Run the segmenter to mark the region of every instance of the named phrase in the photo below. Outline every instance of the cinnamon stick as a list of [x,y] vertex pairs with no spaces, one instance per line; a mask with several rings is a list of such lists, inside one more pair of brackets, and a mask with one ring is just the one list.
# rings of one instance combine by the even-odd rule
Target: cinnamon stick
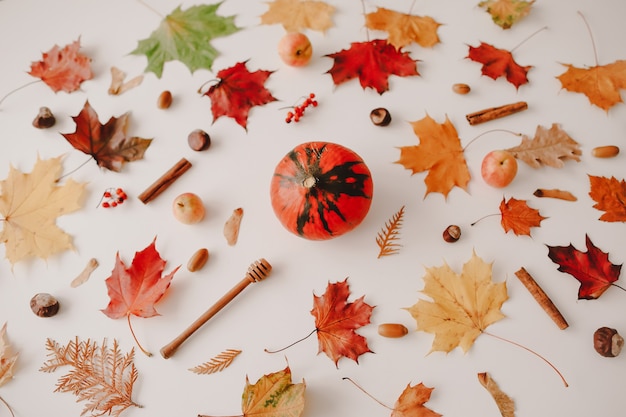
[[474,125],[482,123],[507,116],[527,109],[528,107],[527,103],[523,101],[507,104],[502,106],[489,108],[485,109],[466,115],[466,118],[470,125]]
[[155,198],[165,190],[177,179],[193,165],[186,159],[182,158],[143,192],[137,197],[145,204],[146,204]]
[[529,273],[522,266],[515,274],[528,290],[538,303],[562,331],[569,326],[567,322],[558,309],[554,304],[549,297]]

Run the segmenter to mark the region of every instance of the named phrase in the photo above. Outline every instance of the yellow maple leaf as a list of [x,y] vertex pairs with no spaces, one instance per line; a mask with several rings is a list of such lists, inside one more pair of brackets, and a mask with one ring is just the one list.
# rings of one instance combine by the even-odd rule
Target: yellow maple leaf
[[296,0],[275,0],[269,4],[269,10],[264,13],[261,17],[261,23],[266,25],[277,24],[282,24],[286,31],[300,31],[306,28],[323,32],[333,26],[331,17],[335,10],[333,6],[321,1],[307,0],[308,1]]
[[563,65],[567,67],[567,71],[557,77],[561,83],[563,88],[570,92],[583,93],[589,100],[592,104],[597,106],[608,112],[612,106],[623,101],[619,89],[626,89],[626,60],[619,60],[613,63],[605,65],[599,65],[589,68],[578,68],[568,64]]
[[479,7],[485,8],[486,10],[492,17],[493,22],[505,29],[509,29],[512,25],[522,18],[528,15],[535,0],[525,1],[527,0],[487,0],[479,2]]
[[426,194],[433,192],[439,192],[446,196],[454,186],[458,186],[467,191],[470,175],[465,159],[463,150],[456,129],[447,117],[444,123],[440,125],[428,115],[422,119],[415,122],[411,122],[414,132],[420,139],[419,145],[400,147],[400,158],[397,162],[414,173],[429,171],[425,179],[427,189]]
[[0,182],[0,213],[2,217],[3,230],[0,234],[0,241],[6,245],[6,257],[12,264],[29,257],[39,257],[45,259],[51,255],[64,250],[73,248],[71,237],[56,225],[56,218],[80,208],[85,184],[76,182],[69,178],[63,185],[58,185],[57,181],[62,170],[61,157],[44,160],[38,159],[31,173],[23,173],[11,165],[8,178]]
[[430,351],[438,351],[449,352],[458,346],[466,353],[477,337],[490,325],[504,317],[500,310],[503,303],[508,299],[506,282],[496,283],[492,282],[492,264],[485,262],[473,252],[470,260],[463,265],[462,273],[458,275],[446,264],[440,267],[427,268],[424,278],[424,288],[422,292],[434,301],[428,301],[421,299],[414,305],[407,309],[416,321],[418,329],[436,334]]
[[431,17],[406,14],[384,8],[378,8],[376,12],[366,14],[366,27],[373,30],[381,30],[389,33],[388,42],[398,48],[404,47],[412,42],[416,42],[423,47],[431,47],[440,42],[437,32],[438,27],[442,24],[437,22]]
[[0,386],[4,385],[7,382],[13,377],[13,369],[18,356],[17,353],[13,353],[7,340],[6,335],[6,322],[0,330]]

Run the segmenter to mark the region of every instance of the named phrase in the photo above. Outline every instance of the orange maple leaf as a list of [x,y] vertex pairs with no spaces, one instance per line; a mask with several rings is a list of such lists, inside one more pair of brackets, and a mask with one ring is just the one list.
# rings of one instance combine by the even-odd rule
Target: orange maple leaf
[[525,200],[518,200],[512,197],[507,201],[503,198],[499,208],[502,216],[501,220],[501,224],[506,233],[511,230],[517,235],[526,235],[530,236],[530,227],[540,227],[540,222],[547,218],[540,215],[539,211],[528,206]]
[[431,17],[406,14],[384,8],[378,8],[376,12],[365,14],[366,25],[369,29],[386,31],[389,35],[388,42],[398,48],[408,45],[414,41],[423,47],[431,47],[440,42],[437,32],[438,28],[441,24],[436,21]]
[[619,180],[614,177],[608,178],[589,175],[590,185],[590,190],[589,195],[596,203],[593,208],[606,212],[598,219],[607,222],[626,222],[626,180]]
[[334,283],[328,283],[325,294],[321,296],[314,295],[314,306],[310,313],[315,317],[316,332],[318,337],[319,352],[323,352],[337,364],[340,357],[347,357],[358,363],[358,357],[364,353],[371,352],[367,344],[366,338],[356,333],[355,330],[370,323],[370,317],[374,307],[364,302],[364,295],[353,302],[346,302],[350,292],[346,277],[345,281]]
[[93,78],[90,58],[78,52],[80,48],[80,39],[62,48],[56,45],[49,51],[43,54],[42,61],[32,62],[29,74],[40,79],[51,88],[55,93],[62,90],[69,93],[78,90],[82,82]]
[[487,43],[482,42],[478,47],[469,46],[469,51],[468,58],[483,65],[481,69],[482,74],[496,80],[498,77],[505,76],[507,80],[517,88],[524,84],[528,83],[527,73],[533,66],[522,66],[515,62],[511,53],[506,50],[497,48]]
[[306,0],[307,1],[298,0],[275,0],[269,3],[269,10],[264,13],[261,17],[261,23],[266,25],[275,24],[282,24],[285,30],[290,31],[301,31],[307,28],[318,31],[324,32],[332,26],[332,16],[336,8],[322,1]]
[[426,386],[422,383],[412,386],[409,383],[398,399],[391,414],[391,417],[440,417],[440,414],[433,411],[424,405],[430,398],[431,394],[434,389]]
[[571,92],[582,93],[587,96],[591,104],[595,105],[607,111],[614,105],[623,101],[619,89],[626,89],[626,60],[618,60],[616,62],[602,66],[598,65],[588,68],[578,68],[568,64],[563,64],[568,70],[557,77],[561,83],[563,88]]
[[400,147],[400,158],[397,162],[414,173],[429,171],[424,181],[427,187],[426,194],[433,192],[439,192],[447,196],[453,187],[457,186],[467,191],[470,175],[464,155],[464,150],[454,126],[447,117],[443,124],[439,124],[428,115],[422,119],[415,122],[411,122],[414,132],[418,137],[420,141],[419,145]]

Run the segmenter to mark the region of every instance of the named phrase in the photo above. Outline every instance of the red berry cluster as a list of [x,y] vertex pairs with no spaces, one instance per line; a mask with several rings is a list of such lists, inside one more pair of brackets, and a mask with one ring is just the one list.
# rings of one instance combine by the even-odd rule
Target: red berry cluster
[[288,111],[285,121],[287,123],[291,123],[292,120],[297,123],[304,114],[306,108],[310,106],[317,107],[318,103],[315,99],[315,94],[311,92],[302,104],[293,108],[293,111]]
[[124,202],[128,197],[126,193],[124,192],[122,188],[110,188],[105,190],[100,201],[98,205],[104,207],[102,208],[107,208],[116,207]]

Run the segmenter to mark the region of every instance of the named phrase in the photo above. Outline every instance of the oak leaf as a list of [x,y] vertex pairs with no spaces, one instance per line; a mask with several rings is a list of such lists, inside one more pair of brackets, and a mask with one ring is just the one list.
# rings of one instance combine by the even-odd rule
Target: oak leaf
[[394,406],[391,417],[440,417],[440,414],[433,411],[424,405],[430,398],[434,388],[427,387],[422,383],[411,386],[410,383],[401,394]]
[[414,305],[406,309],[417,322],[418,330],[434,333],[435,337],[430,352],[437,351],[449,352],[458,346],[466,353],[473,344],[475,340],[490,325],[504,317],[500,310],[501,306],[508,298],[505,282],[497,283],[492,282],[492,263],[486,263],[473,252],[470,260],[464,264],[461,274],[457,274],[446,264],[440,267],[434,267],[426,268],[423,293],[430,297],[432,301],[421,299]]
[[314,295],[314,305],[311,313],[315,318],[315,323],[319,349],[318,353],[323,352],[337,365],[340,357],[346,357],[358,363],[358,356],[368,352],[372,352],[369,348],[365,337],[354,332],[359,328],[370,323],[371,314],[374,308],[366,303],[363,296],[352,302],[347,302],[350,292],[347,277],[344,281],[333,283],[328,283],[325,293],[321,296]]
[[618,280],[621,270],[622,265],[618,265],[612,264],[609,260],[609,254],[604,252],[594,245],[587,234],[585,240],[586,242],[587,252],[583,252],[578,250],[571,244],[567,246],[547,246],[549,250],[548,255],[553,262],[559,265],[558,271],[570,274],[580,282],[578,294],[578,299],[598,299],[610,286],[615,286],[624,289],[613,283]]
[[14,374],[14,367],[18,357],[18,354],[13,352],[11,347],[7,339],[6,332],[7,324],[5,323],[0,330],[0,386],[2,386],[12,379]]
[[144,72],[153,72],[159,79],[162,75],[165,63],[169,61],[179,61],[189,68],[191,72],[201,69],[211,69],[214,61],[220,53],[211,43],[213,39],[230,35],[240,30],[234,23],[234,16],[224,17],[217,15],[217,10],[222,2],[209,5],[196,5],[184,10],[179,6],[163,19],[157,29],[153,31],[149,37],[139,41],[137,47],[130,54],[145,55],[149,62]]
[[72,238],[56,225],[57,217],[73,212],[81,208],[85,185],[69,178],[62,186],[57,182],[62,171],[61,157],[44,160],[38,158],[31,173],[23,173],[11,166],[8,177],[0,183],[0,213],[2,217],[3,230],[0,234],[0,242],[5,243],[6,258],[13,264],[26,258],[35,257],[46,259],[51,255],[69,249],[73,249]]
[[427,114],[423,119],[411,123],[414,133],[419,137],[419,145],[407,146],[400,147],[400,158],[397,162],[414,173],[430,171],[424,180],[427,188],[426,195],[431,192],[440,192],[446,197],[453,187],[457,186],[467,191],[467,187],[470,179],[470,174],[465,160],[464,151],[456,130],[454,126],[447,117],[443,124],[439,124]]
[[112,116],[107,123],[103,125],[99,122],[98,116],[87,100],[79,114],[72,117],[77,126],[74,133],[62,134],[69,143],[76,149],[92,157],[100,167],[117,172],[121,171],[125,163],[142,159],[146,150],[150,145],[153,139],[146,139],[138,137],[128,137],[127,133],[129,113],[125,113],[118,118]]
[[240,62],[231,67],[221,70],[217,73],[218,83],[211,86],[203,95],[208,96],[211,100],[211,109],[213,117],[213,124],[220,116],[225,116],[233,118],[242,127],[247,130],[247,121],[250,109],[255,106],[260,106],[276,100],[268,89],[265,88],[264,83],[274,71],[258,70],[251,72],[246,68],[246,62]]
[[407,14],[384,8],[379,7],[376,12],[365,14],[366,25],[369,29],[385,31],[389,33],[388,42],[398,48],[404,47],[414,42],[423,47],[431,47],[440,42],[437,32],[438,28],[441,24],[434,20],[432,17]]
[[281,24],[287,32],[296,32],[305,29],[310,29],[323,32],[333,26],[332,16],[336,8],[322,1],[308,0],[275,0],[269,3],[269,8],[261,17],[261,23],[266,25],[277,24]]
[[35,77],[39,78],[55,92],[62,91],[69,93],[78,90],[83,81],[94,78],[91,68],[91,59],[83,54],[79,53],[80,45],[80,39],[61,48],[56,45],[48,52],[44,53],[41,61],[33,62],[30,69],[29,74]]
[[547,219],[541,215],[537,209],[530,208],[525,200],[518,200],[512,197],[507,201],[503,198],[499,207],[501,214],[501,224],[506,234],[511,230],[517,235],[531,235],[530,228],[533,227],[539,227],[542,220]]
[[561,83],[563,88],[571,92],[582,93],[589,99],[590,103],[599,107],[608,112],[610,108],[619,103],[624,102],[620,94],[620,89],[626,89],[626,60],[618,60],[613,63],[605,65],[598,65],[588,68],[578,68],[568,64],[563,64],[567,69],[565,72],[557,77]]
[[397,243],[399,236],[400,228],[402,227],[404,214],[404,205],[392,216],[392,218],[386,222],[384,227],[377,235],[376,242],[380,250],[377,257],[388,256],[393,254],[397,254],[401,245]]
[[534,138],[531,140],[525,134],[522,138],[522,142],[517,146],[506,150],[516,158],[521,160],[533,168],[538,168],[544,165],[556,168],[560,168],[564,166],[564,161],[570,160],[579,161],[582,153],[578,143],[567,134],[557,123],[553,123],[549,130],[541,126],[537,126]]
[[[110,299],[106,308],[101,311],[111,319],[127,317],[130,328],[130,316],[134,315],[138,317],[147,318],[159,315],[154,306],[162,298],[169,287],[172,279],[180,266],[177,267],[168,274],[163,276],[166,261],[161,258],[159,253],[156,249],[156,237],[149,246],[135,254],[131,264],[128,268],[120,258],[119,251],[116,255],[116,261],[111,274],[105,281]],[[138,344],[141,350],[150,356],[142,347]],[[134,333],[131,326],[131,333]]]
[[376,39],[365,42],[353,42],[349,49],[326,55],[334,60],[333,66],[328,72],[332,77],[334,84],[338,85],[358,77],[362,88],[373,88],[380,94],[389,90],[388,77],[394,75],[402,77],[419,75],[417,68],[417,61],[410,58],[409,53],[395,47],[383,39]]
[[590,185],[590,189],[589,196],[597,203],[592,207],[605,212],[600,216],[599,220],[610,222],[626,222],[626,181],[622,179],[621,181],[614,177],[608,178],[589,175]]
[[132,400],[133,387],[138,377],[138,372],[134,364],[134,351],[125,354],[120,350],[118,342],[114,340],[112,349],[108,347],[105,339],[101,346],[89,339],[80,342],[77,336],[65,346],[61,346],[55,341],[49,338],[45,341],[48,358],[40,368],[41,372],[51,373],[62,367],[69,367],[73,369],[58,380],[55,392],[71,392],[77,396],[77,401],[86,401],[81,416],[89,413],[93,416],[111,415],[117,417],[129,407],[142,407]]
[[528,83],[527,73],[533,66],[520,66],[513,58],[512,53],[506,50],[497,48],[487,43],[482,42],[478,47],[469,46],[469,53],[467,57],[473,61],[483,64],[481,70],[482,74],[495,80],[496,79],[503,76],[512,84],[517,88],[524,84]]
[[528,15],[535,0],[487,0],[479,2],[478,6],[486,9],[486,10],[492,17],[493,22],[504,29],[508,29],[519,20]]
[[[302,415],[305,407],[305,396],[306,385],[304,381],[294,384],[292,381],[291,369],[287,366],[284,370],[268,374],[263,376],[254,384],[250,384],[248,377],[246,375],[246,382],[242,396],[242,417],[262,416],[267,417],[298,417]],[[210,417],[201,414],[197,417]]]

